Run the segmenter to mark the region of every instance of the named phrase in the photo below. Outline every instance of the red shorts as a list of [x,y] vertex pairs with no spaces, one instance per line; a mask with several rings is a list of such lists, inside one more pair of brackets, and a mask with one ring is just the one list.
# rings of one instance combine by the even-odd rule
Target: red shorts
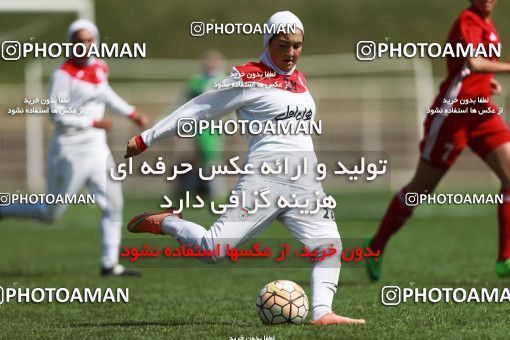
[[489,106],[496,110],[496,114],[487,114],[483,115],[473,114],[460,114],[452,113],[446,116],[439,114],[429,115],[426,119],[424,125],[425,130],[424,137],[420,144],[421,158],[426,162],[436,167],[446,169],[451,166],[467,144],[468,144],[473,151],[483,159],[492,151],[505,142],[510,142],[510,132],[500,115],[497,114],[498,110],[495,106]]

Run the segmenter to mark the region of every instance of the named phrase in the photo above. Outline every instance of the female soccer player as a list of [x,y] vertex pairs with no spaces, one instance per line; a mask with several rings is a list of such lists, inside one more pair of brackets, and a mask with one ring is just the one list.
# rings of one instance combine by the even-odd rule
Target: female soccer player
[[[47,173],[47,192],[55,195],[76,194],[85,185],[93,193],[102,211],[100,227],[101,241],[101,275],[135,275],[135,271],[126,269],[118,263],[118,258],[121,236],[123,201],[121,183],[110,180],[107,170],[114,164],[112,156],[106,141],[106,131],[110,130],[112,125],[111,119],[103,117],[105,112],[105,106],[109,107],[113,112],[130,119],[140,128],[146,127],[148,121],[146,115],[137,111],[114,92],[107,81],[108,69],[106,63],[92,57],[88,58],[85,53],[85,57],[72,57],[68,59],[53,72],[50,82],[49,97],[53,103],[51,107],[51,119],[55,127],[48,154]],[[18,217],[33,218],[47,222],[53,222],[62,216],[67,206],[63,205],[29,204],[19,204],[0,208],[1,217]],[[72,23],[68,29],[68,41],[75,43],[83,43],[88,52],[90,45],[98,41],[99,35],[96,25],[87,20],[81,19]],[[65,113],[70,108],[74,109],[78,114]]]
[[[268,178],[256,175],[241,175],[235,190],[239,197],[244,190],[248,202],[241,207],[229,209],[207,230],[197,224],[182,219],[171,212],[145,213],[134,218],[127,224],[130,232],[145,232],[170,235],[178,239],[181,244],[192,244],[206,250],[214,250],[218,244],[222,250],[220,255],[200,259],[212,263],[220,262],[225,256],[224,250],[226,243],[234,247],[252,237],[277,218],[283,222],[293,235],[310,249],[320,250],[333,245],[338,252],[327,261],[316,262],[311,273],[312,307],[312,323],[317,325],[328,324],[360,324],[366,321],[339,316],[332,312],[332,304],[339,277],[341,244],[339,232],[330,212],[312,215],[301,214],[298,208],[278,208],[276,202],[278,194],[288,197],[295,192],[299,201],[316,198],[315,192],[323,193],[320,183],[305,178],[293,183],[287,178]],[[313,120],[315,113],[315,104],[306,86],[305,77],[295,68],[302,51],[304,31],[301,21],[290,11],[275,13],[268,21],[268,26],[295,25],[295,32],[264,35],[265,50],[259,63],[253,62],[233,68],[233,76],[225,79],[223,88],[207,92],[188,102],[150,129],[128,141],[126,157],[134,156],[163,139],[175,135],[178,127],[178,121],[183,118],[193,118],[197,120],[211,120],[235,111],[240,119],[260,122],[275,121],[277,116],[284,117],[289,108],[301,112],[310,112],[309,118]],[[260,164],[264,161],[271,161],[278,157],[289,157],[289,163],[306,153],[310,162],[314,162],[315,155],[310,135],[265,134],[267,135],[249,135],[249,148],[245,162],[251,164]],[[243,213],[253,208],[254,198],[253,192],[269,190],[267,198],[273,205],[254,214]],[[268,77],[270,72],[276,73],[276,77]],[[296,115],[288,119],[296,120]]]
[[[510,276],[510,132],[491,100],[486,103],[460,105],[470,99],[478,102],[478,98],[491,98],[491,94],[500,94],[501,85],[493,78],[493,73],[510,72],[510,63],[498,61],[496,57],[490,58],[477,57],[475,58],[447,58],[448,74],[446,80],[441,84],[440,91],[431,109],[442,111],[453,108],[476,110],[480,112],[490,108],[497,114],[446,114],[438,113],[427,117],[425,121],[425,133],[420,145],[421,155],[416,172],[412,180],[395,195],[382,221],[376,234],[369,243],[371,248],[383,251],[390,237],[397,232],[413,212],[413,207],[406,205],[404,201],[406,193],[432,193],[442,178],[467,144],[491,168],[501,181],[501,192],[505,201],[498,206],[499,238],[499,252],[496,264],[496,272],[499,277]],[[497,0],[471,0],[471,7],[463,11],[455,22],[449,34],[448,42],[453,45],[460,43],[466,46],[471,43],[475,48],[482,44],[488,49],[489,44],[500,44],[500,38],[491,18]],[[379,257],[379,261],[367,261],[368,275],[375,281],[379,280],[381,273],[381,262]]]

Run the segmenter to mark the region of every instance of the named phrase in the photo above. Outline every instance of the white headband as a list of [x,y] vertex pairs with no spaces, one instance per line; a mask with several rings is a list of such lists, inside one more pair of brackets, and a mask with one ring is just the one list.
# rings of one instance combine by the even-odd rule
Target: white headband
[[[304,28],[302,23],[298,17],[289,11],[282,11],[274,14],[270,17],[267,23],[267,27],[276,27],[276,30],[280,26],[288,26],[293,25],[304,33]],[[270,40],[274,34],[265,32],[264,37],[264,46],[267,46]]]
[[68,42],[72,42],[73,35],[78,31],[84,29],[90,31],[95,37],[96,41],[100,40],[99,39],[99,34],[97,26],[92,22],[90,20],[84,19],[79,19],[71,23],[71,24],[68,29],[67,36]]

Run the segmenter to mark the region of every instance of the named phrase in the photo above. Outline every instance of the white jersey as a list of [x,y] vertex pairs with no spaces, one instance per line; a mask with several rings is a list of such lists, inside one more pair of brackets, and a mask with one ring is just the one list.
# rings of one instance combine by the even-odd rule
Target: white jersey
[[[84,65],[77,65],[68,59],[53,72],[50,80],[49,95],[51,102],[51,120],[55,124],[54,141],[59,145],[75,145],[92,144],[100,142],[106,143],[106,134],[104,130],[93,127],[94,122],[103,118],[106,107],[110,108],[114,113],[128,117],[135,109],[114,92],[108,82],[108,69],[106,63],[98,59],[91,59]],[[68,113],[71,109],[74,113]]]
[[[241,66],[234,67],[233,74],[223,82],[222,89],[209,91],[195,98],[188,102],[150,129],[143,132],[141,136],[146,145],[150,146],[162,139],[176,135],[178,126],[178,121],[182,118],[193,118],[197,120],[210,120],[217,119],[233,111],[237,114],[238,119],[248,121],[257,120],[263,122],[270,120],[304,120],[310,121],[314,120],[316,111],[315,104],[306,86],[306,81],[303,75],[296,69],[290,76],[277,75],[266,79],[264,75],[274,71],[262,63],[248,63]],[[306,157],[310,168],[316,161],[312,139],[310,134],[285,134],[266,134],[248,135],[249,141],[249,147],[245,162],[252,164],[256,167],[262,162],[289,157],[290,167],[301,162],[302,158]],[[308,180],[302,180],[298,182],[300,186],[315,186],[310,175]],[[288,176],[280,176],[276,179],[280,182],[293,175],[293,169]]]

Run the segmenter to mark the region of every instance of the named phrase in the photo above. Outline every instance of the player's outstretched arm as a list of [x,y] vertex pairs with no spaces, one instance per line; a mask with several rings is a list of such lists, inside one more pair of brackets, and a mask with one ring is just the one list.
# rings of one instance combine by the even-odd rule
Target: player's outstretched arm
[[115,113],[121,116],[127,117],[136,125],[141,129],[145,129],[148,124],[148,119],[145,113],[140,112],[133,106],[129,104],[112,89],[108,82],[102,87],[102,95],[106,105]]
[[144,151],[147,147],[143,141],[140,135],[133,137],[128,141],[126,152],[124,156],[125,159],[138,155]]
[[219,90],[213,90],[205,93],[189,101],[160,121],[155,125],[141,134],[144,143],[149,147],[161,140],[177,135],[180,123],[182,119],[194,121],[195,129],[199,121],[218,119],[230,113],[239,109],[252,100],[246,99],[244,95],[242,87],[234,87]]
[[141,129],[145,129],[147,127],[148,123],[148,118],[146,114],[135,110],[129,115],[129,119],[136,125]]
[[510,72],[510,63],[506,62],[494,61],[481,57],[476,57],[474,58],[468,58],[467,63],[470,70],[475,73],[499,73]]
[[[192,99],[167,116],[151,128],[139,135],[130,139],[128,143],[125,158],[128,158],[139,154],[152,145],[161,140],[176,135],[179,127],[179,121],[184,118],[197,121],[204,120],[210,120],[219,118],[231,112],[238,110],[251,100],[245,98],[243,87],[235,86],[217,90],[212,90]],[[231,79],[227,78],[223,84],[227,84]]]

